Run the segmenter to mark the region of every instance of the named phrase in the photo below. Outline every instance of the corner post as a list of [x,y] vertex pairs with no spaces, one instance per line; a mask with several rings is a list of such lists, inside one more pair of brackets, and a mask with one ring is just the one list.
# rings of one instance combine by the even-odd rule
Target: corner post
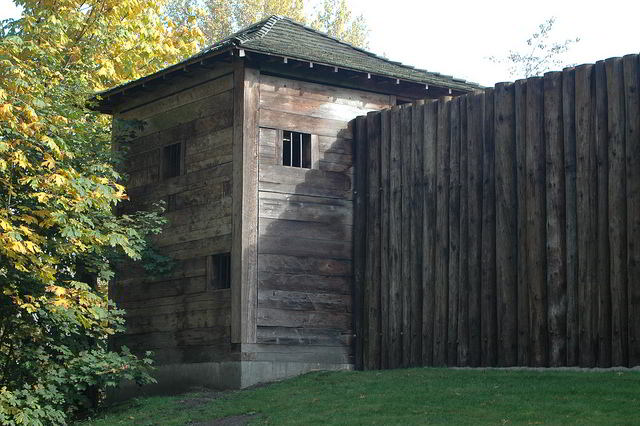
[[258,188],[258,154],[257,133],[259,106],[259,70],[246,67],[243,58],[234,57],[233,153],[232,232],[231,284],[232,303],[231,316],[231,342],[243,344],[256,343],[257,289],[257,244],[258,222],[257,212]]

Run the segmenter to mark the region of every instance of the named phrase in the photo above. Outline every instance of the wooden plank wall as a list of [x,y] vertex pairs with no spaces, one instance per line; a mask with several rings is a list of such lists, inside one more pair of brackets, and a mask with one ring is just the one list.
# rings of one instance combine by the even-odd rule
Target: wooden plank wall
[[[389,107],[394,101],[393,97],[305,82],[261,74],[259,119],[258,274],[257,343],[261,352],[271,352],[281,357],[296,353],[295,360],[303,362],[327,362],[352,363],[352,260],[354,233],[352,188],[353,184],[352,144],[353,127],[348,123],[357,115]],[[282,166],[279,130],[288,130],[312,134],[312,169]]]
[[[127,188],[131,200],[124,205],[122,212],[135,211],[160,200],[166,201],[168,225],[162,234],[153,239],[155,246],[162,253],[176,260],[173,271],[161,277],[151,277],[139,266],[122,268],[110,290],[110,296],[126,313],[126,334],[115,338],[113,345],[126,345],[134,351],[153,350],[158,364],[229,360],[231,355],[230,327],[231,303],[230,289],[209,289],[206,278],[206,256],[231,251],[233,104],[233,69],[227,65],[222,65],[215,70],[202,75],[199,82],[187,78],[183,84],[172,85],[161,98],[136,99],[125,106],[126,110],[115,115],[114,128],[118,127],[119,119],[138,119],[147,123],[129,145],[125,168],[130,177]],[[163,180],[161,168],[162,147],[179,142],[183,144],[183,174]]]
[[355,221],[366,236],[354,246],[356,300],[362,300],[356,343],[362,346],[360,363],[366,370],[420,365],[477,366],[640,366],[640,67],[638,55],[627,55],[511,83],[501,83],[481,93],[405,105],[355,119],[356,179],[361,198]]

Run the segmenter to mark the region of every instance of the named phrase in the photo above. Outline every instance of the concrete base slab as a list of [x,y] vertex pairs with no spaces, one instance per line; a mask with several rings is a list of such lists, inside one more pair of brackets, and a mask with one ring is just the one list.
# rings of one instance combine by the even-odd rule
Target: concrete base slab
[[226,362],[213,362],[186,364],[177,364],[157,366],[153,374],[158,383],[144,386],[139,386],[130,381],[122,383],[119,388],[110,391],[107,398],[109,403],[115,403],[135,397],[158,395],[167,395],[185,392],[195,388],[206,388],[222,390],[227,389],[239,389],[248,387],[258,384],[271,382],[293,377],[313,371],[353,370],[353,364],[310,363],[283,361],[230,361]]

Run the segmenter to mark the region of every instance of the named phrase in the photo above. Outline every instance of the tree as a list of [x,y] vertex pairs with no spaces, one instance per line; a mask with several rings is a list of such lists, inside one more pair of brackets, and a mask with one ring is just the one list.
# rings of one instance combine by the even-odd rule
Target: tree
[[190,21],[195,20],[198,27],[204,36],[204,43],[209,45],[223,38],[233,32],[233,16],[232,3],[226,0],[169,0],[165,7],[165,12],[170,21],[179,28],[192,26]]
[[117,217],[114,213],[116,204],[126,198],[122,178],[116,170],[117,157],[111,151],[109,118],[88,108],[87,100],[98,90],[145,75],[194,53],[202,36],[195,26],[176,26],[164,18],[162,6],[153,0],[17,0],[24,10],[20,20],[3,23],[0,41],[0,287],[0,424],[62,424],[74,413],[91,406],[95,389],[115,385],[123,378],[149,382],[148,360],[135,357],[126,348],[111,352],[106,345],[108,336],[123,330],[122,313],[109,304],[105,285],[113,275],[114,262],[121,258],[139,259],[147,248],[146,235],[160,232],[163,221],[158,210]]
[[551,39],[551,35],[555,21],[555,17],[551,17],[538,26],[538,30],[532,34],[532,36],[526,40],[526,47],[520,50],[510,50],[508,55],[504,58],[490,57],[489,59],[496,63],[505,63],[509,64],[509,72],[512,77],[521,78],[525,78],[542,75],[543,73],[552,69],[562,68],[567,65],[564,59],[564,55],[570,48],[574,44],[580,41],[578,37],[561,41],[555,41]]
[[348,6],[346,0],[324,0],[321,7],[317,10],[315,18],[311,24],[312,27],[327,34],[356,46],[364,48],[368,47],[368,30],[366,22],[363,16],[359,15],[353,18],[352,13]]
[[361,14],[354,18],[346,0],[323,0],[320,6],[315,8],[310,15],[304,14],[307,4],[305,0],[171,0],[167,3],[166,12],[175,25],[180,26],[190,19],[195,19],[204,35],[207,44],[211,44],[224,38],[236,31],[271,15],[282,15],[304,24],[310,24],[313,28],[327,33],[332,36],[360,47],[367,47],[368,31],[366,21]]

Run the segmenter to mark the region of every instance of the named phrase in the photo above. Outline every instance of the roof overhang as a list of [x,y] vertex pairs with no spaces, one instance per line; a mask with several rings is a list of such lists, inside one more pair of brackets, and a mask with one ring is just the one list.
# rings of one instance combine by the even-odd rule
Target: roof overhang
[[[472,87],[467,83],[459,83],[453,79],[448,85],[441,82],[431,83],[427,77],[421,80],[407,79],[329,63],[313,62],[307,59],[256,50],[232,43],[226,45],[211,51],[201,53],[179,63],[144,77],[99,93],[93,99],[97,104],[93,109],[112,115],[116,106],[131,96],[142,91],[147,92],[162,84],[168,84],[170,80],[182,77],[187,73],[215,67],[216,62],[229,62],[235,57],[258,63],[265,61],[272,65],[265,68],[275,73],[290,74],[286,68],[300,68],[301,64],[308,68],[307,77],[315,81],[311,72],[322,78],[321,82],[338,86],[361,88],[365,90],[404,96],[410,99],[435,98],[442,96],[457,96],[476,90],[481,90],[480,86]],[[349,79],[345,84],[340,83],[343,78]]]

